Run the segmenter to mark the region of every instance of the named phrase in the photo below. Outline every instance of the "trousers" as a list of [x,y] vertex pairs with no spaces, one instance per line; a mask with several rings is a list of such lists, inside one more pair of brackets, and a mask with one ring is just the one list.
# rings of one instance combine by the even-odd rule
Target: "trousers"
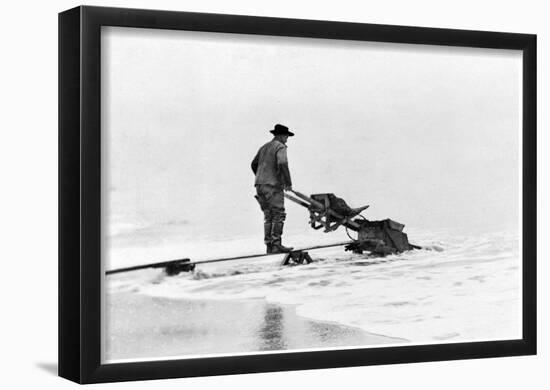
[[278,186],[275,186],[267,184],[256,185],[256,190],[257,194],[256,197],[264,214],[264,223],[271,223],[284,222],[286,215],[284,204],[284,198],[283,189]]

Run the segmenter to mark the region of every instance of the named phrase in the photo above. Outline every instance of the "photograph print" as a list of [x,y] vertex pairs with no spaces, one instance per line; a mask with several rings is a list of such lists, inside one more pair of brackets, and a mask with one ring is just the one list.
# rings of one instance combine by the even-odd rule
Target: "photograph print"
[[497,49],[103,26],[101,30],[101,128],[102,353],[103,363],[345,349],[522,339],[522,51]]

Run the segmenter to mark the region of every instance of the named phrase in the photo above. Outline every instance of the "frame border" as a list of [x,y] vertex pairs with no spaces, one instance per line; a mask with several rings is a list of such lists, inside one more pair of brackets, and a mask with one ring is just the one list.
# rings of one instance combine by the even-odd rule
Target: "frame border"
[[[79,383],[91,383],[313,369],[526,355],[536,354],[536,113],[536,35],[510,33],[338,22],[234,15],[81,6],[59,13],[59,199],[59,298],[59,340],[58,351],[60,376]],[[521,50],[523,54],[523,222],[523,260],[522,290],[523,339],[512,340],[305,352],[291,352],[253,355],[123,363],[101,364],[101,309],[100,206],[101,183],[100,150],[100,48],[101,26],[110,26],[334,39]]]

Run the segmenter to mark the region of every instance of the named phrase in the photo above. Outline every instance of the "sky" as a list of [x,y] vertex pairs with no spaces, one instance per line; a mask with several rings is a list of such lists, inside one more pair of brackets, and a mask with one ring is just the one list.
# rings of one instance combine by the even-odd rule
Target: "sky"
[[[365,216],[370,219],[390,218],[416,228],[481,227],[491,229],[518,229],[520,193],[521,133],[521,55],[519,51],[213,33],[102,27],[102,187],[105,224],[115,233],[119,227],[189,224],[197,233],[218,232],[227,236],[251,234],[262,229],[262,215],[253,196],[255,192],[250,164],[258,148],[272,138],[269,132],[277,122],[288,126],[296,135],[288,140],[288,157],[294,188],[304,193],[333,192],[347,200],[352,207],[370,204]],[[294,232],[307,229],[308,212],[287,201],[287,229]]]

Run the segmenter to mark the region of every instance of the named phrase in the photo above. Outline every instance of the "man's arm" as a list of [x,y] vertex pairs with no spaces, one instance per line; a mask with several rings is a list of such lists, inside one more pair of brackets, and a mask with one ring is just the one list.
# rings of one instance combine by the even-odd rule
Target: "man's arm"
[[292,183],[287,159],[286,148],[281,148],[277,153],[277,158],[278,170],[280,174],[284,190],[292,190]]
[[258,167],[259,153],[257,153],[253,160],[251,164],[251,168],[254,174],[255,175],[256,175]]

